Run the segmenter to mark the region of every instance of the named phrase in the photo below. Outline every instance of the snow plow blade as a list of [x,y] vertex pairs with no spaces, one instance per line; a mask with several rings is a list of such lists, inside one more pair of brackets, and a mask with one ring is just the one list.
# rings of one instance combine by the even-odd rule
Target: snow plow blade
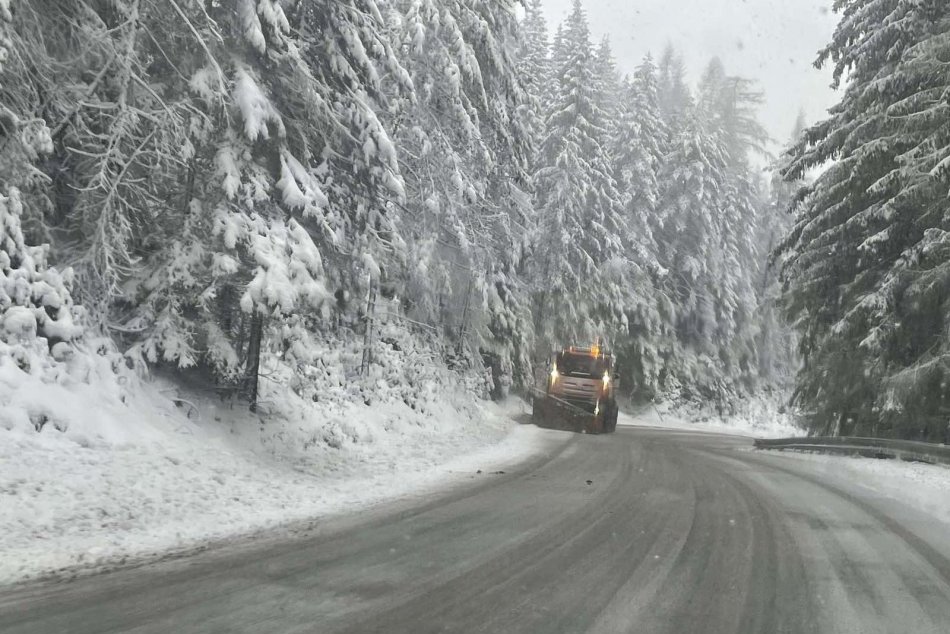
[[595,413],[566,401],[547,394],[539,390],[532,390],[532,422],[540,427],[583,433],[606,433],[610,432],[606,410]]

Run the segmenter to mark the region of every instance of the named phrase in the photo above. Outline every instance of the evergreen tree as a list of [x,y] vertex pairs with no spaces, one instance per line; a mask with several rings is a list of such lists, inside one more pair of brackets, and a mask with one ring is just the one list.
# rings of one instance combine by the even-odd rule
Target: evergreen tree
[[550,49],[549,72],[547,84],[542,91],[541,95],[543,111],[546,115],[554,108],[559,95],[560,86],[563,79],[563,73],[567,66],[567,60],[570,53],[564,37],[565,23],[559,23],[556,29]]
[[[520,289],[516,279],[505,278],[507,304],[488,301],[487,297],[497,290],[496,279],[516,268],[533,215],[528,190],[528,161],[531,151],[532,108],[537,106],[526,96],[511,52],[520,41],[512,3],[475,0],[445,3],[429,0],[397,3],[404,19],[391,21],[398,27],[392,38],[403,43],[404,63],[416,93],[400,102],[393,121],[402,171],[407,174],[405,211],[402,221],[408,252],[392,288],[400,289],[406,311],[416,320],[438,325],[465,355],[481,354],[499,358],[507,370],[517,356],[511,341],[493,333],[487,326],[494,318],[490,312],[504,305],[506,310],[522,304],[509,296]],[[543,38],[543,23],[534,35]],[[527,369],[518,368],[518,376],[528,375]],[[540,65],[544,51],[534,58]]]
[[[784,387],[791,384],[797,361],[795,350],[797,343],[794,331],[784,318],[781,278],[779,274],[782,268],[782,256],[775,252],[780,240],[791,230],[793,219],[793,209],[798,191],[805,185],[802,180],[787,182],[780,176],[786,160],[781,159],[772,163],[769,205],[759,224],[756,237],[757,251],[768,256],[762,265],[757,284],[759,334],[757,344],[759,355],[759,375],[766,384]],[[805,116],[802,111],[797,118],[786,152],[798,142],[806,128]]]
[[616,127],[611,147],[616,177],[627,224],[635,245],[635,251],[646,264],[653,266],[658,247],[654,238],[658,219],[659,187],[657,176],[663,161],[666,142],[666,133],[659,111],[655,68],[649,55],[638,68],[632,82],[626,80],[621,84]]
[[686,81],[686,74],[684,62],[672,46],[668,45],[660,59],[658,71],[658,100],[661,113],[669,135],[668,141],[672,142],[676,135],[680,133],[687,124],[688,114],[692,106],[692,97]]
[[718,215],[723,204],[726,184],[726,159],[720,142],[714,131],[709,131],[700,117],[694,116],[673,147],[660,174],[660,180],[664,185],[661,207],[663,230],[659,240],[663,245],[664,265],[669,271],[666,287],[676,306],[676,327],[678,348],[669,360],[669,369],[688,390],[698,389],[704,398],[719,396],[721,373],[718,368],[715,335],[719,327],[717,308],[719,284],[722,272],[717,252],[721,243],[721,219]]
[[766,154],[765,145],[769,140],[767,133],[757,119],[757,110],[763,102],[763,95],[754,88],[754,81],[743,78],[727,75],[725,68],[719,58],[713,58],[708,65],[702,77],[697,95],[697,106],[710,123],[718,129],[722,136],[730,163],[739,171],[747,167],[749,154],[753,152],[762,155]]
[[521,35],[518,45],[517,60],[517,72],[528,101],[524,106],[527,110],[526,117],[529,127],[529,138],[533,145],[529,158],[533,159],[536,152],[536,141],[543,135],[544,117],[544,107],[543,96],[551,81],[551,70],[547,26],[540,0],[531,0],[526,6],[526,14],[522,24]]
[[602,265],[622,255],[621,240],[623,225],[608,152],[602,143],[606,136],[606,120],[594,66],[594,57],[586,16],[579,0],[575,0],[571,13],[564,26],[554,60],[562,65],[556,67],[557,96],[547,117],[536,180],[540,233],[534,252],[536,271],[535,318],[538,332],[550,346],[556,342],[586,340],[602,332],[606,314],[599,314],[597,288],[591,282]]
[[[35,93],[7,81],[7,70],[18,71],[17,60],[7,67],[8,54],[18,43],[11,27],[13,15],[0,5],[0,145],[3,150],[0,154],[0,368],[5,374],[5,403],[16,402],[20,386],[31,384],[41,389],[53,384],[70,385],[93,382],[98,389],[119,387],[117,375],[125,372],[125,365],[112,344],[86,328],[86,312],[73,298],[76,279],[72,268],[51,266],[49,244],[30,245],[23,227],[23,219],[31,215],[25,205],[30,198],[23,191],[44,185],[49,181],[35,166],[54,151],[50,129],[41,118],[34,117],[28,108]],[[15,406],[6,412],[6,427],[20,423],[26,428],[31,425],[39,432],[48,422],[64,431],[70,422],[56,418],[55,409],[37,401],[17,421],[17,414],[24,411]]]
[[604,36],[596,51],[593,61],[594,73],[598,94],[599,106],[605,120],[605,128],[607,137],[601,141],[606,145],[616,136],[616,124],[620,111],[620,90],[621,80],[616,68],[616,64],[608,37]]
[[[118,3],[59,4],[40,10],[30,2],[18,13],[17,46],[33,51],[44,85],[45,118],[52,121],[51,186],[33,192],[47,211],[42,219],[48,233],[69,236],[53,253],[76,263],[82,300],[98,309],[94,321],[138,340],[136,347],[147,360],[211,366],[222,381],[242,379],[253,398],[258,364],[270,345],[277,351],[305,350],[307,345],[295,345],[316,323],[289,332],[280,324],[317,322],[329,296],[324,254],[336,255],[351,243],[357,247],[333,273],[347,273],[380,234],[393,239],[384,199],[401,194],[394,151],[375,115],[382,68],[405,85],[389,46],[378,36],[382,18],[372,1],[297,4],[290,15],[274,0],[243,0],[233,5],[192,3],[165,13],[148,3],[130,0]],[[62,42],[81,42],[88,54],[77,58]]]
[[617,279],[610,281],[622,292],[615,302],[622,309],[624,329],[617,334],[615,345],[624,362],[618,367],[622,382],[632,392],[643,398],[650,398],[661,390],[661,376],[669,349],[674,337],[671,306],[666,296],[660,291],[666,272],[657,260],[660,246],[654,237],[660,226],[658,213],[659,197],[658,173],[663,159],[661,147],[666,145],[665,130],[659,112],[655,71],[651,58],[647,57],[638,69],[632,82],[625,77],[619,88],[618,110],[610,147],[623,216],[625,221],[624,248],[627,264],[613,268]]
[[766,254],[756,247],[757,226],[765,203],[761,184],[749,166],[749,153],[756,148],[761,129],[753,114],[757,99],[745,80],[729,77],[721,63],[714,59],[702,77],[684,130],[679,133],[661,172],[662,193],[660,209],[662,222],[657,238],[669,276],[664,283],[676,308],[677,346],[667,363],[687,398],[711,399],[725,407],[758,388],[757,307],[756,281]]
[[841,100],[830,112],[830,118],[810,128],[794,150],[793,162],[784,173],[789,180],[801,179],[809,169],[834,161],[807,189],[792,232],[784,245],[786,281],[790,288],[791,315],[799,327],[804,366],[799,378],[797,398],[811,413],[811,427],[816,431],[946,440],[948,344],[947,332],[948,294],[946,199],[950,177],[950,143],[946,99],[950,86],[945,69],[950,29],[950,6],[941,1],[848,0],[835,4],[843,15],[831,43],[821,52],[819,63],[833,63],[836,85],[849,78]]

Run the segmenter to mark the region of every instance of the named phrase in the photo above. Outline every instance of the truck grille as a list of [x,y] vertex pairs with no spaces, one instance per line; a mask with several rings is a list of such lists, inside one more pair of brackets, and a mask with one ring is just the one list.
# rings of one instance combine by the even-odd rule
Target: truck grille
[[564,377],[558,381],[552,393],[557,396],[569,401],[579,401],[591,403],[596,402],[600,394],[600,381],[593,379],[580,379],[569,377]]

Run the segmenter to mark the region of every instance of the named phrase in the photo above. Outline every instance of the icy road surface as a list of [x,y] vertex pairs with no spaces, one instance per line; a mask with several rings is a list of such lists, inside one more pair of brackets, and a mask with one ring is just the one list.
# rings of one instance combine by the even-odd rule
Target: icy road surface
[[838,476],[823,463],[750,450],[749,439],[684,431],[625,427],[612,436],[545,435],[546,450],[539,457],[505,473],[482,473],[424,501],[402,502],[359,516],[330,520],[313,533],[290,541],[256,542],[180,560],[63,583],[23,588],[0,595],[0,630],[6,634],[64,632],[274,632],[604,632],[734,633],[761,632],[950,632],[950,546],[946,524],[860,486],[847,469]]

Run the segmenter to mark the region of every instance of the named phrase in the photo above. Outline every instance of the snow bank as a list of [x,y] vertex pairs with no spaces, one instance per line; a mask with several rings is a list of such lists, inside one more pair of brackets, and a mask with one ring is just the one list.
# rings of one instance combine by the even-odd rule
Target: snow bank
[[844,456],[836,456],[782,451],[783,457],[812,463],[835,479],[844,479],[874,494],[902,502],[946,524],[950,524],[950,497],[946,496],[950,488],[950,467],[892,460]]
[[673,406],[669,402],[632,409],[628,414],[621,413],[618,424],[627,425],[685,429],[718,433],[726,433],[762,437],[791,437],[804,435],[804,430],[796,424],[794,415],[782,406],[780,399],[761,396],[744,400],[736,409],[735,413],[722,415],[712,412],[707,408],[700,408],[693,406]]
[[[48,424],[39,431],[24,422],[0,426],[0,583],[10,583],[77,568],[94,568],[200,546],[209,541],[265,530],[286,523],[353,510],[378,501],[426,490],[456,478],[527,457],[545,432],[513,422],[510,413],[461,393],[431,404],[424,414],[401,402],[373,405],[346,403],[305,407],[301,400],[288,400],[287,411],[263,419],[214,397],[181,390],[170,383],[157,380],[143,384],[124,402],[99,395],[90,385],[45,386],[49,406],[73,413],[63,430]],[[190,403],[176,405],[169,397],[178,395]],[[0,366],[0,382],[9,378]],[[9,394],[7,386],[0,385],[0,394]]]

